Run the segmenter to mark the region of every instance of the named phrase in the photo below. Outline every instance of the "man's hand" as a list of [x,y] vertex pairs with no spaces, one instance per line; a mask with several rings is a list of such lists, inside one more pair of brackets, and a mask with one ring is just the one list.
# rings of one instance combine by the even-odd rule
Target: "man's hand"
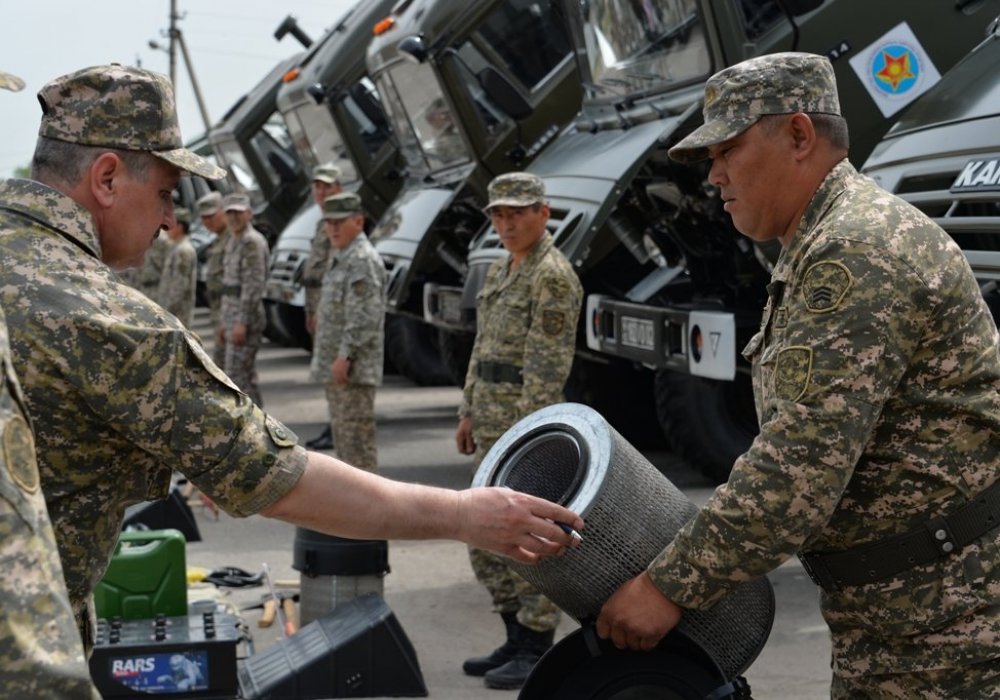
[[331,372],[335,383],[339,385],[347,385],[351,364],[350,358],[338,356],[331,365]]
[[240,346],[244,345],[246,343],[247,335],[247,328],[245,324],[237,322],[233,326],[230,335],[229,340],[233,345]]
[[469,455],[474,454],[476,447],[472,434],[472,419],[468,416],[460,418],[455,437],[457,449],[460,454]]
[[525,563],[535,563],[545,556],[560,555],[568,546],[577,547],[579,543],[556,523],[563,523],[578,531],[584,527],[584,521],[572,511],[543,499],[506,488],[490,487],[469,489],[460,493],[457,517],[459,539],[475,547],[491,550]]
[[307,332],[311,335],[315,335],[316,325],[316,317],[313,313],[305,317],[305,325]]
[[617,648],[644,651],[652,650],[666,634],[679,623],[683,610],[664,596],[644,571],[620,587],[603,606],[597,620],[596,631],[601,638],[610,639]]

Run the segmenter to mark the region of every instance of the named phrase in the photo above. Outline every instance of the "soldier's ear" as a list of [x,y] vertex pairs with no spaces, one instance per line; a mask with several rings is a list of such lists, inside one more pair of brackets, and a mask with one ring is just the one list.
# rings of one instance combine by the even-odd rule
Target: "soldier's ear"
[[122,180],[126,172],[125,164],[117,154],[110,152],[105,152],[98,156],[92,163],[87,172],[88,184],[91,195],[98,204],[105,208],[112,206],[121,188]]

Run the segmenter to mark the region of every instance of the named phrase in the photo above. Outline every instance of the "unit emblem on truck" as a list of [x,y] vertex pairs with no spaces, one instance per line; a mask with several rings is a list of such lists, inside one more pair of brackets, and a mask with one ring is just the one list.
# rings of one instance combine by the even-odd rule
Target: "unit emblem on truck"
[[849,63],[884,116],[888,117],[901,109],[925,92],[940,79],[940,75],[927,53],[907,23],[902,22],[850,59]]
[[1000,156],[986,159],[974,159],[967,162],[956,178],[951,186],[950,191],[954,192],[977,191],[1000,191]]

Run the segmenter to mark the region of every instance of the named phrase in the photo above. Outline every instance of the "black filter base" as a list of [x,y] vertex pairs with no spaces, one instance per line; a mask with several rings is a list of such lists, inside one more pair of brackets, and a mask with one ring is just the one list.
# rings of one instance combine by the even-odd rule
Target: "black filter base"
[[367,697],[427,697],[427,691],[413,647],[388,605],[378,594],[370,593],[337,607],[334,611],[304,626],[294,635],[265,650],[246,659],[239,670],[239,685],[244,699],[291,700],[318,700],[324,698]]

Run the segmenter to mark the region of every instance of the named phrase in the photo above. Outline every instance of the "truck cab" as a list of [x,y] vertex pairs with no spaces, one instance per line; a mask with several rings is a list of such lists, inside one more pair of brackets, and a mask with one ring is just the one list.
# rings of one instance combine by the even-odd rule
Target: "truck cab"
[[[343,190],[358,192],[370,221],[377,220],[395,198],[403,182],[403,165],[375,87],[367,72],[365,50],[375,23],[386,15],[395,0],[378,0],[370,3],[360,3],[350,10],[284,74],[275,99],[278,113],[286,128],[306,179],[307,188],[311,187],[310,174],[316,165],[332,161],[340,168]],[[272,249],[271,264],[265,295],[270,322],[295,344],[307,348],[311,347],[311,338],[305,328],[304,315],[305,297],[302,282],[302,272],[321,213],[310,192],[292,220],[285,226]]]
[[[424,321],[424,285],[460,286],[467,272],[466,256],[471,240],[488,224],[484,211],[487,184],[497,174],[524,168],[551,143],[580,107],[581,87],[562,11],[552,0],[475,0],[464,4],[442,0],[402,0],[384,20],[368,48],[367,61],[405,162],[406,178],[399,196],[375,226],[372,237],[390,272],[388,299],[390,313]],[[464,370],[451,364],[454,380],[464,380]],[[446,357],[453,357],[448,347],[441,348]]]
[[[860,164],[904,108],[927,90],[983,36],[984,27],[1000,8],[1000,2],[909,4],[905,7],[857,0],[664,0],[638,5],[605,0],[564,2],[585,91],[582,109],[574,121],[526,169],[544,178],[553,213],[552,234],[579,274],[587,296],[575,370],[591,404],[610,415],[624,405],[638,414],[655,415],[672,448],[716,481],[724,481],[736,456],[744,452],[758,431],[748,368],[738,353],[757,328],[777,248],[755,244],[736,232],[707,179],[708,165],[687,166],[671,162],[666,150],[702,122],[701,103],[705,79],[722,68],[758,54],[795,50],[829,55],[837,75],[842,109],[851,129],[851,160]],[[503,252],[495,233],[486,227],[474,241],[467,258],[469,269],[459,299],[473,299],[484,269]]]

